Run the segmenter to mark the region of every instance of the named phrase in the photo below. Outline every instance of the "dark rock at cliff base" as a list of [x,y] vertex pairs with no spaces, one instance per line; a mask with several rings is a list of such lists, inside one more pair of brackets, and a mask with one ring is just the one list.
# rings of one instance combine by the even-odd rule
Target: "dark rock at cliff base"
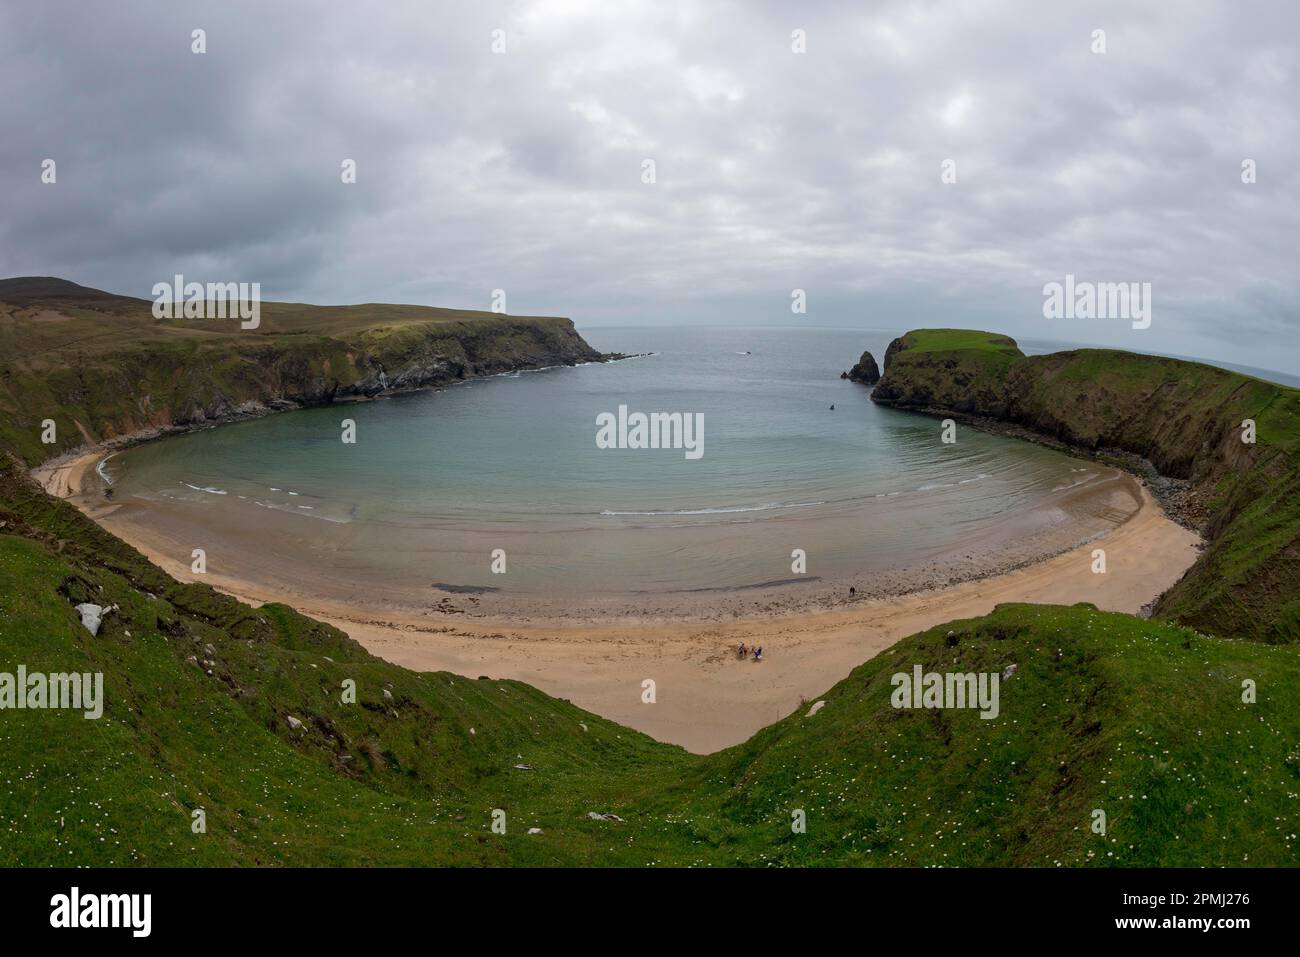
[[847,373],[842,373],[841,378],[846,378],[853,381],[869,385],[875,385],[880,380],[880,372],[874,359],[869,351],[864,351],[859,361]]

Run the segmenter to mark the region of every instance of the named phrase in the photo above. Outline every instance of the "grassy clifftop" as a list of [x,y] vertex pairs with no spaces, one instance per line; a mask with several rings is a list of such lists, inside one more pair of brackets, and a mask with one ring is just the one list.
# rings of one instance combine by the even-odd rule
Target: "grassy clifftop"
[[[0,467],[0,670],[103,672],[104,717],[54,710],[0,711],[7,784],[0,792],[0,865],[815,865],[1295,865],[1298,858],[1292,823],[1300,768],[1300,709],[1293,707],[1300,668],[1293,649],[1207,638],[1173,625],[1075,607],[1005,606],[986,618],[955,622],[906,639],[827,690],[815,714],[808,704],[739,747],[703,758],[660,743],[516,682],[413,673],[373,657],[343,634],[276,604],[253,609],[204,586],[176,582],[65,503],[46,496],[12,462]],[[891,706],[892,674],[927,670],[1001,673],[998,718],[984,721],[975,710],[899,710]],[[117,606],[94,637],[80,624],[73,605],[86,600]],[[1254,705],[1240,699],[1247,677],[1260,689]],[[1106,834],[1090,829],[1097,809],[1107,814]],[[494,810],[504,812],[505,833],[492,831]],[[194,832],[196,809],[204,812],[206,832]],[[344,699],[347,681],[355,682],[355,704]],[[801,811],[807,832],[791,829]]]
[[[1010,422],[1084,450],[1118,450],[1143,457],[1164,475],[1189,481],[1191,506],[1202,516],[1211,546],[1183,580],[1161,599],[1157,612],[1205,631],[1272,642],[1300,640],[1300,391],[1203,364],[1110,350],[1076,350],[1027,358],[1009,338],[988,333],[921,329],[891,343],[884,373],[872,396],[875,401],[897,407],[980,416]],[[1255,443],[1242,442],[1244,421],[1255,422]]]
[[[245,330],[233,319],[155,319],[150,302],[105,293],[56,279],[35,277],[0,281],[0,447],[17,453],[32,466],[75,447],[149,430],[196,424],[280,408],[438,385],[496,372],[601,359],[565,318],[513,317],[494,313],[379,304],[333,307],[264,302],[258,328]],[[42,443],[42,423],[49,418],[56,423],[56,442]]]

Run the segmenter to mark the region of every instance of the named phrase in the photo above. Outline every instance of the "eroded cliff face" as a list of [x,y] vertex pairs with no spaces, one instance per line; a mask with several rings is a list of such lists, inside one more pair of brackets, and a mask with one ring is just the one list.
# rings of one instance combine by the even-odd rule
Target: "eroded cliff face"
[[[986,366],[986,357],[958,352],[907,352],[901,337],[892,341],[886,352],[885,369],[872,394],[873,401],[887,405],[921,410],[932,408],[1000,418],[1007,414],[1006,383],[999,378],[996,370]],[[900,362],[900,355],[907,358]]]
[[1163,475],[1198,481],[1229,467],[1254,464],[1257,448],[1240,443],[1241,422],[1254,410],[1265,408],[1282,387],[1207,365],[1113,350],[1076,350],[1040,356],[999,356],[973,351],[912,351],[894,342],[884,376],[871,396],[875,402],[903,408],[946,410],[1014,423],[1070,445],[1090,450],[1115,449],[1144,457]]
[[1211,542],[1201,560],[1157,603],[1156,612],[1215,634],[1269,641],[1300,641],[1300,391],[1207,365],[1113,350],[1078,350],[1026,358],[1006,337],[988,337],[989,348],[926,348],[926,330],[895,339],[887,351],[885,372],[871,395],[874,402],[899,408],[993,420],[1089,452],[1121,452],[1147,460],[1161,475],[1183,480],[1188,513]]
[[400,391],[436,387],[460,380],[512,371],[603,360],[604,356],[586,344],[568,319],[516,319],[504,317],[500,320],[462,323],[455,328],[406,329],[402,335],[369,333],[361,339],[362,352],[348,354],[349,365],[360,378],[350,382],[346,373],[339,383],[339,396],[373,395],[383,391]]
[[[127,439],[299,407],[449,385],[462,380],[504,372],[602,360],[606,357],[590,347],[567,319],[500,317],[451,322],[406,323],[332,335],[294,334],[112,344],[96,349],[75,349],[6,368],[0,383],[0,441],[32,466],[80,446]],[[56,442],[46,444],[39,439],[45,420],[55,422]]]

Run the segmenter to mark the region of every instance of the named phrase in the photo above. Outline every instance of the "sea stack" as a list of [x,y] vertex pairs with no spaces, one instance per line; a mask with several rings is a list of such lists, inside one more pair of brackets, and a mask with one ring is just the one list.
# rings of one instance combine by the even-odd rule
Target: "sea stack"
[[869,351],[864,351],[859,360],[847,373],[842,373],[841,378],[846,378],[853,381],[868,385],[874,385],[880,380],[880,372],[874,359]]

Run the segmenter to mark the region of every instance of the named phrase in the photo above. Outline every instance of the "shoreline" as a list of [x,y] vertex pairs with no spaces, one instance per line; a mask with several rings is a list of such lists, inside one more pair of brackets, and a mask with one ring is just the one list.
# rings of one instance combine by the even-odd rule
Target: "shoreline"
[[[209,572],[201,580],[254,606],[277,601],[341,629],[377,656],[411,669],[519,680],[661,740],[704,754],[743,742],[755,732],[813,700],[856,667],[903,637],[947,621],[984,615],[1003,602],[1092,603],[1101,609],[1137,614],[1181,577],[1197,556],[1202,538],[1166,516],[1148,487],[1127,473],[1119,473],[1136,498],[1136,508],[1111,528],[1054,555],[964,581],[887,596],[846,598],[823,607],[804,603],[722,618],[691,615],[665,619],[648,614],[574,619],[466,612],[449,601],[421,610],[281,588]],[[94,469],[112,450],[94,450],[31,470],[32,477],[137,549],[180,581],[200,580],[150,531],[120,518],[121,504],[95,495],[100,480]],[[764,662],[737,661],[735,649],[740,642],[764,647]],[[1092,549],[1100,542],[1106,547],[1107,574],[1092,574]],[[642,680],[655,679],[658,699],[653,706],[641,703]]]
[[[117,453],[90,450],[65,463],[43,465],[30,474],[52,494],[73,499],[86,515],[150,556],[189,555],[193,542],[202,542],[209,557],[207,581],[225,580],[227,590],[272,594],[288,605],[322,601],[345,607],[370,609],[376,616],[457,616],[486,622],[594,625],[655,623],[685,626],[760,617],[823,612],[876,600],[898,598],[1008,574],[1083,547],[1112,532],[1142,508],[1139,481],[1121,470],[1091,476],[1028,508],[1009,514],[995,527],[949,543],[906,564],[849,575],[843,573],[686,588],[549,591],[433,582],[418,576],[402,579],[379,576],[341,558],[354,547],[349,527],[309,529],[310,517],[285,510],[258,510],[255,515],[232,501],[216,500],[197,513],[189,503],[99,497],[105,486],[99,466]],[[241,569],[237,574],[218,575],[220,567]]]

